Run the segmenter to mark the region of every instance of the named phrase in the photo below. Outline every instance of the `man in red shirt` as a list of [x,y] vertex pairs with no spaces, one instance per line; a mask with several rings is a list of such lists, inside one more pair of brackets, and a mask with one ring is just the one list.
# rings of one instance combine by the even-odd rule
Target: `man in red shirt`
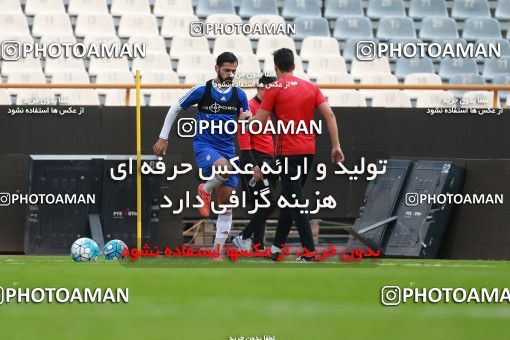
[[[252,134],[248,131],[244,131],[240,129],[238,135],[238,141],[241,152],[241,163],[243,169],[247,163],[253,165],[253,178],[248,175],[244,175],[244,182],[252,197],[256,199],[254,191],[260,192],[269,189],[269,191],[266,196],[270,204],[269,207],[258,209],[242,232],[232,240],[233,245],[242,250],[251,250],[252,246],[258,244],[261,251],[264,247],[263,243],[266,221],[277,206],[276,185],[278,177],[269,175],[264,176],[261,172],[260,168],[265,162],[273,168],[275,164],[274,155],[274,141],[272,136],[269,132],[257,134]],[[251,112],[257,112],[259,108],[267,86],[277,80],[277,78],[264,75],[258,81],[257,93],[248,103]],[[269,115],[265,121],[270,120]],[[250,238],[253,234],[253,240]]]
[[[334,164],[344,161],[344,156],[340,146],[336,118],[324,96],[316,85],[292,75],[295,67],[293,52],[289,49],[283,48],[273,52],[275,69],[278,80],[266,91],[257,114],[253,118],[264,122],[272,111],[276,121],[282,121],[286,124],[294,122],[296,126],[301,120],[309,127],[314,118],[314,110],[318,108],[326,123],[332,144],[331,159]],[[315,134],[309,130],[305,132],[298,130],[296,134],[276,134],[275,156],[283,164],[288,161],[288,172],[280,174],[282,189],[282,194],[288,202],[297,202],[304,205],[305,200],[303,189],[307,175],[293,180],[298,175],[298,166],[302,169],[307,165],[311,165],[315,151]],[[275,238],[271,249],[272,259],[276,260],[280,255],[281,249],[286,242],[293,221],[295,222],[299,233],[302,246],[312,253],[315,249],[308,215],[301,212],[299,208],[281,208]],[[297,261],[311,261],[311,257],[299,257]]]

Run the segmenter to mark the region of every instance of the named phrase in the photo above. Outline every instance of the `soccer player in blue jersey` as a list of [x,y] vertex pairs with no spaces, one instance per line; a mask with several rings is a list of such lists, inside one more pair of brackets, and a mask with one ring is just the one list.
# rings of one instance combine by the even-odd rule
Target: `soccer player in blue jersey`
[[[244,91],[238,87],[232,86],[238,63],[236,56],[229,52],[224,52],[217,57],[215,68],[217,77],[193,88],[180,99],[177,104],[171,106],[167,114],[158,140],[153,147],[154,153],[159,156],[166,154],[169,134],[172,126],[179,111],[185,110],[196,103],[198,107],[197,127],[201,120],[215,121],[215,124],[226,124],[232,120],[237,122],[238,118],[245,119],[249,114],[249,107],[247,97]],[[235,156],[235,148],[234,139],[237,134],[219,133],[213,133],[206,129],[202,131],[198,129],[193,141],[195,162],[206,177],[211,175],[213,166],[233,169],[229,160]],[[199,209],[201,216],[208,217],[210,213],[211,193],[215,188],[218,204],[225,204],[229,202],[233,190],[238,186],[238,175],[216,174],[215,177],[199,185],[198,194],[204,202],[204,206]],[[222,248],[229,234],[232,223],[232,210],[228,208],[225,213],[218,215],[216,226],[216,236],[214,246]]]

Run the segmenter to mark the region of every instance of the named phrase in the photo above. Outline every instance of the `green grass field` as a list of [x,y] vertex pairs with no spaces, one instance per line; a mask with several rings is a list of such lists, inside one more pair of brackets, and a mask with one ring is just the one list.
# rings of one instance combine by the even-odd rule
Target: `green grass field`
[[133,264],[99,261],[95,263],[73,263],[69,257],[0,256],[0,286],[5,287],[129,288],[129,304],[24,304],[12,303],[0,305],[0,329],[2,339],[92,339],[96,338],[135,339],[225,339],[238,336],[251,337],[273,335],[277,339],[452,339],[507,338],[510,327],[510,307],[509,303],[495,304],[444,304],[406,304],[394,307],[383,306],[380,302],[380,289],[386,285],[397,285],[403,287],[429,287],[502,288],[510,286],[510,262],[482,261],[441,261],[381,260],[374,264],[348,265],[333,262],[320,264],[306,263],[272,263],[262,259],[232,263],[213,264],[205,260],[176,261],[163,258],[152,260],[142,259]]

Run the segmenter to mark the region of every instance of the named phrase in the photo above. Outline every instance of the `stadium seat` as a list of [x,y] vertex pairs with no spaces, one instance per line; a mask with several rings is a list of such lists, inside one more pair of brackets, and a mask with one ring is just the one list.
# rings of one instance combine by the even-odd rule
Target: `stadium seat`
[[189,37],[190,31],[190,23],[198,20],[198,17],[194,15],[188,15],[173,14],[164,16],[161,26],[161,35],[165,38],[172,38],[176,36],[185,36]]
[[293,38],[297,40],[301,40],[305,38],[314,36],[321,37],[330,37],[330,32],[328,20],[324,18],[320,17],[296,17],[294,21],[296,32]]
[[185,75],[185,84],[202,84],[211,79],[215,78],[216,76],[214,70],[204,71],[206,70],[199,72],[190,72]]
[[91,57],[89,65],[89,75],[94,76],[98,75],[104,72],[114,71],[121,72],[129,72],[129,66],[127,58],[101,58]]
[[447,57],[442,59],[441,59],[439,71],[439,75],[444,79],[448,79],[452,76],[456,74],[469,73],[478,73],[477,63],[473,59],[465,58],[455,58]]
[[90,84],[90,79],[88,73],[84,70],[56,70],[52,73],[51,82],[53,84],[63,84],[67,83],[74,84]]
[[356,90],[342,90],[326,89],[322,91],[323,95],[327,98],[329,105],[333,107],[367,107],[366,99]]
[[430,0],[426,1],[420,0],[411,0],[409,8],[409,17],[416,19],[423,19],[427,17],[448,17],[446,2],[445,0]]
[[118,35],[121,38],[127,38],[133,35],[147,34],[148,35],[159,35],[158,26],[156,18],[151,14],[123,14],[119,22]]
[[405,6],[403,0],[369,0],[367,8],[367,16],[374,19],[379,19],[384,17],[406,16],[405,10]]
[[510,0],[498,0],[497,3],[495,13],[495,18],[499,19],[500,20],[509,21],[510,19]]
[[34,16],[33,22],[32,33],[33,37],[39,37],[46,34],[68,34],[72,36],[73,32],[69,17],[66,13],[39,13]]
[[69,58],[61,57],[59,58],[47,58],[45,65],[45,74],[48,76],[52,76],[56,72],[76,72],[78,73],[82,72],[86,72],[83,60],[84,59],[71,57]]
[[500,74],[506,74],[510,73],[510,57],[506,57],[486,59],[484,64],[483,71],[483,77],[490,81],[496,76]]
[[375,44],[379,44],[379,40],[375,38],[368,38],[362,39],[356,38],[358,39],[347,39],[344,44],[342,55],[346,61],[351,61],[356,58],[356,53],[357,45],[359,41],[371,41]]
[[[91,89],[53,89],[51,92],[55,95],[59,95],[64,105],[99,105],[99,99],[95,90]],[[56,84],[86,84],[90,83],[89,76],[85,70],[79,71],[57,71],[52,75],[51,83]]]
[[20,0],[0,0],[0,8],[2,9],[2,13],[22,13],[22,9],[21,7]]
[[455,19],[464,20],[471,17],[478,17],[489,18],[491,17],[487,0],[453,0],[453,4],[452,8],[451,17]]
[[357,38],[373,38],[372,25],[370,19],[366,17],[362,16],[354,17],[341,17],[337,19],[333,35],[335,38],[341,40]]
[[[510,85],[510,73],[506,73],[508,74],[499,74],[495,76],[492,80],[492,84],[499,85]],[[506,99],[510,98],[510,91],[499,91],[499,97],[502,99],[506,98]]]
[[4,41],[16,41],[20,43],[31,43],[34,41],[33,37],[29,34],[3,34],[3,32],[0,32],[0,43]]
[[[406,76],[404,80],[404,84],[409,85],[442,85],[442,81],[440,76],[434,73],[411,73]],[[403,90],[408,94],[410,98],[417,98],[419,94],[425,90]]]
[[236,14],[234,4],[232,0],[213,0],[215,1],[207,0],[198,0],[198,2],[195,14],[199,17],[202,18],[208,17],[209,15],[216,14]]
[[136,14],[141,15],[146,14],[150,14],[150,9],[149,0],[111,0],[111,6],[110,11],[111,15],[116,16],[122,16],[126,14]]
[[82,14],[107,14],[108,12],[107,4],[107,0],[70,0],[68,8],[68,14],[74,16]]
[[451,18],[447,17],[428,17],[423,19],[419,35],[420,38],[426,40],[438,39],[451,38],[459,38],[457,25],[455,20]]
[[372,102],[371,107],[387,107],[398,108],[396,107],[408,108],[412,107],[410,98],[406,93],[400,90],[381,90],[375,91],[372,97]]
[[[506,39],[501,39],[503,38],[499,39],[481,39],[476,41],[476,45],[482,44],[485,45],[486,50],[489,51],[490,49],[488,45],[489,44],[493,44],[494,48],[495,46],[496,48],[499,43],[501,55],[502,57],[506,56],[510,56],[510,42]],[[479,56],[478,60],[484,60],[483,56]]]
[[12,105],[12,100],[9,93],[6,89],[0,89],[0,105]]
[[[366,74],[360,76],[360,84],[367,85],[398,85],[398,80],[394,75],[389,73],[383,74],[373,73],[375,74]],[[359,92],[364,96],[368,98],[373,97],[374,93],[379,93],[381,90],[369,89],[360,89]]]
[[[104,105],[107,106],[125,106],[126,95],[126,90],[110,90],[110,91],[106,93],[106,95]],[[135,91],[131,91],[129,99],[129,106],[136,106],[136,96],[134,92]],[[141,104],[139,105],[144,106],[145,106],[145,100],[144,96],[141,96],[140,100]]]
[[173,59],[179,59],[183,56],[193,55],[198,54],[210,54],[207,38],[203,37],[195,37],[177,36],[172,39],[170,50],[170,57]]
[[138,57],[133,59],[131,70],[135,75],[137,69],[142,73],[149,70],[153,71],[158,70],[171,70],[172,68],[171,62],[168,54],[164,53],[147,53],[145,57]]
[[164,38],[160,35],[132,35],[129,39],[127,43],[131,45],[135,43],[141,44],[145,44],[147,54],[148,53],[168,53],[166,47]]
[[86,35],[84,39],[84,43],[85,45],[89,45],[93,43],[100,44],[105,44],[109,46],[113,44],[119,44],[120,40],[117,35],[113,35],[89,34],[91,35]]
[[26,17],[23,13],[0,13],[0,20],[1,34],[4,35],[14,34],[21,35],[30,34]]
[[465,39],[461,38],[441,38],[439,39],[432,39],[431,42],[434,43],[438,43],[443,49],[446,44],[449,44],[453,46],[457,44],[462,44],[460,45],[466,46],[467,45],[467,41]]
[[[235,55],[238,59],[237,75],[245,75],[254,79],[258,78],[258,77],[261,72],[259,61],[257,57],[253,54],[239,53]],[[214,55],[217,56],[217,54]]]
[[155,0],[153,10],[153,14],[158,17],[163,17],[168,14],[181,15],[192,15],[194,14],[191,0],[181,0],[177,1],[173,0]]
[[51,90],[47,89],[18,89],[15,94],[16,94],[16,105],[34,105],[34,100],[35,102],[46,101],[51,101],[55,99],[55,97]]
[[60,0],[25,0],[25,14],[29,16],[33,16],[37,14],[46,13],[65,13],[64,1]]
[[[390,37],[389,42],[395,46],[397,46],[399,43],[402,48],[402,50],[408,53],[412,53],[413,51],[414,45],[419,44],[417,43],[422,43],[422,40],[418,38],[414,38],[410,37],[412,38],[391,38]],[[386,53],[390,59],[391,62],[396,61],[401,57],[398,53],[392,53],[394,54]],[[405,44],[410,44],[413,46],[409,47]],[[416,49],[418,54],[420,49]]]
[[116,35],[113,18],[110,14],[106,13],[86,13],[84,14],[79,14],[76,19],[75,32],[76,36],[81,37],[88,35],[109,35],[111,36]]
[[[490,91],[467,91],[462,97],[460,104],[461,107],[468,108],[493,108],[493,93]],[[500,107],[499,99],[498,101],[497,106]]]
[[186,90],[180,89],[154,89],[150,94],[149,106],[162,106],[169,107],[177,103],[180,98],[186,94]]
[[388,40],[392,38],[415,38],[416,34],[413,19],[406,17],[383,17],[379,22],[377,33],[377,38],[381,40]]
[[352,59],[351,70],[351,75],[356,79],[363,75],[378,74],[391,74],[390,64],[386,56],[381,58],[377,58],[371,61],[361,61],[357,59]]
[[[134,84],[135,80],[133,75],[131,72],[124,70],[113,71],[109,70],[105,70],[97,75],[95,83],[98,84]],[[106,93],[118,91],[117,89],[105,89],[99,88],[95,91],[100,94],[106,94]],[[125,90],[120,90],[123,91]]]
[[279,15],[276,0],[242,0],[240,6],[239,15],[243,18],[247,19],[255,15]]
[[[35,70],[25,71],[21,69],[19,71],[8,74],[7,79],[7,84],[42,84],[46,83],[46,79],[42,70]],[[6,90],[12,95],[17,93],[23,89],[14,88],[10,88]],[[26,89],[32,91],[35,89]]]
[[302,43],[300,52],[300,56],[302,60],[307,61],[311,57],[317,55],[325,56],[329,55],[333,55],[340,56],[340,52],[338,43],[336,39],[331,37],[309,37],[304,39]]
[[324,17],[328,19],[335,19],[341,16],[364,16],[363,10],[363,6],[361,0],[326,0]]
[[418,92],[416,100],[416,108],[438,108],[455,107],[454,98],[453,94],[446,91],[438,90],[436,91],[422,91]]
[[328,74],[320,74],[317,78],[315,82],[318,84],[354,84],[354,80],[352,76],[350,74],[346,73],[336,74],[330,73]]
[[[242,21],[241,17],[235,14],[213,14],[208,16],[206,20],[206,24],[240,24],[243,22]],[[219,33],[213,31],[211,32],[207,32],[207,37],[210,38],[214,38],[222,35],[223,34]]]
[[210,54],[194,54],[181,59],[180,58],[177,69],[178,76],[184,76],[189,73],[192,72],[204,71],[213,72],[215,63],[215,58]]
[[[179,84],[179,78],[176,72],[172,70],[168,69],[169,70],[156,70],[158,71],[151,70],[147,70],[141,74],[141,82],[145,84]],[[151,91],[151,89],[141,90],[144,91]]]
[[345,61],[341,56],[312,56],[309,60],[307,72],[308,76],[312,78],[316,78],[322,74],[336,74],[347,73],[347,69]]
[[465,21],[463,30],[462,37],[467,40],[488,39],[493,39],[502,38],[500,26],[498,20],[491,18],[470,18]]
[[41,61],[32,57],[26,57],[28,58],[23,58],[19,60],[13,61],[3,61],[1,67],[1,72],[2,76],[8,76],[14,73],[23,72],[33,72],[35,73],[42,72]]
[[434,67],[431,59],[427,58],[428,57],[422,58],[414,57],[416,58],[398,58],[396,62],[395,71],[395,75],[398,79],[402,80],[408,75],[414,73],[434,73]]
[[303,16],[310,16],[321,17],[321,2],[318,0],[285,0],[283,5],[282,16],[286,19],[292,19],[296,17]]
[[228,51],[236,51],[236,53],[249,54],[254,54],[251,43],[249,38],[243,35],[239,36],[231,36],[221,35],[215,39],[213,51],[213,55],[216,56],[223,52]]
[[[248,23],[253,26],[254,25],[268,25],[272,24],[277,25],[282,25],[286,24],[284,18],[278,15],[255,15],[249,19]],[[247,36],[251,39],[258,39],[263,35],[261,35],[257,33],[253,33],[255,34],[250,34]]]
[[[477,74],[471,74],[467,73],[465,74],[458,74],[454,75],[449,78],[449,84],[458,85],[470,84],[477,85],[482,85],[486,84],[484,79],[481,75]],[[451,90],[450,92],[456,97],[461,98],[466,91],[462,90]]]
[[72,34],[47,34],[42,36],[41,35],[39,42],[43,44],[58,43],[74,43],[77,41],[76,37]]
[[[263,70],[265,72],[271,72],[271,73],[275,72],[274,67],[274,60],[272,55],[268,54],[264,61],[264,65]],[[304,70],[301,58],[297,55],[295,55],[294,58],[295,68],[295,72],[299,72],[304,73]]]
[[293,39],[287,36],[279,35],[273,36],[263,36],[258,40],[257,50],[256,54],[259,60],[265,59],[269,56],[276,50],[282,48],[288,48],[292,50],[296,53],[295,43]]

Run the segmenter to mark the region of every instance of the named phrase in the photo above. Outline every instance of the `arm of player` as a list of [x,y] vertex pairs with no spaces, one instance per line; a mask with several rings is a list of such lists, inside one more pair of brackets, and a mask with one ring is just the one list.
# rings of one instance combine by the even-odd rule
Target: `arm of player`
[[323,117],[326,122],[332,146],[331,157],[332,162],[335,164],[339,162],[343,162],[345,158],[340,146],[338,131],[338,127],[337,125],[336,118],[328,102],[325,101],[319,105],[318,108]]
[[165,120],[157,142],[154,144],[153,149],[155,155],[159,156],[166,155],[166,151],[168,146],[168,140],[171,129],[176,118],[178,114],[185,110],[178,104],[174,104],[169,110],[165,118]]
[[264,110],[260,108],[259,109],[256,114],[256,115],[249,118],[250,122],[252,120],[258,120],[262,122],[265,122],[270,113],[269,111]]

